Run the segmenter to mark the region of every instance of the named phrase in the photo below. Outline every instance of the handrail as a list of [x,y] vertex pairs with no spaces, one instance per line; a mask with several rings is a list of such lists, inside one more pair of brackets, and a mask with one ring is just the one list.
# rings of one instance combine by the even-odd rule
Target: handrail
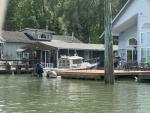
[[85,62],[88,62],[92,64],[97,63],[99,63],[99,58],[101,57],[95,57],[97,58],[87,59],[86,58]]

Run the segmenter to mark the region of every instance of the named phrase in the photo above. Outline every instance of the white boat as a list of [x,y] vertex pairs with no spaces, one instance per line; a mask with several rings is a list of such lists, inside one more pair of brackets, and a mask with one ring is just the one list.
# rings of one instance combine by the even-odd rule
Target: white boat
[[99,58],[95,58],[84,61],[83,57],[78,56],[76,55],[72,56],[68,56],[64,55],[63,57],[62,55],[60,59],[59,57],[58,64],[58,68],[44,67],[43,66],[43,71],[42,76],[54,78],[57,77],[57,71],[70,70],[96,70],[98,66],[99,62]]
[[59,71],[64,70],[92,70],[90,69],[94,70],[97,69],[99,63],[98,60],[100,58],[91,59],[87,61],[82,61],[84,60],[83,57],[78,56],[76,55],[72,56],[68,56],[64,55],[65,56],[61,56],[61,58],[59,60],[58,64],[58,68],[51,68],[51,70]]
[[56,71],[47,71],[46,76],[46,77],[51,78],[56,78],[57,76],[57,75]]

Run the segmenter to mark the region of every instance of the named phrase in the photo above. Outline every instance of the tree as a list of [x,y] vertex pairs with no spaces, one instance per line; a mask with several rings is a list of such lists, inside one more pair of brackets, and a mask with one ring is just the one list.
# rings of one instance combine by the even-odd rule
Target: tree
[[[27,28],[25,27],[34,28],[45,29],[47,25],[49,28],[47,29],[54,31],[58,34],[63,35],[71,35],[73,31],[75,36],[75,37],[82,41],[82,42],[89,43],[89,36],[91,40],[90,42],[92,43],[96,43],[98,44],[104,42],[98,38],[102,33],[104,30],[104,2],[101,0],[96,0],[92,1],[88,0],[19,0],[9,0],[8,8],[5,23],[6,27],[8,25],[12,27],[16,26],[20,29],[21,28]],[[123,6],[127,0],[113,0],[112,3],[113,17],[117,16],[116,15],[120,10]],[[17,29],[6,29],[9,30],[19,30]]]

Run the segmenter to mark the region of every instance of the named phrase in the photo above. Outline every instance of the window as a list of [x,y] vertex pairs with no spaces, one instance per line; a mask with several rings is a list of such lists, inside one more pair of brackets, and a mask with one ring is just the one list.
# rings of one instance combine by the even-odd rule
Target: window
[[29,59],[29,53],[23,53],[23,59]]
[[17,53],[17,58],[18,60],[22,59],[22,53]]
[[150,23],[144,23],[141,28],[142,29],[150,29]]
[[137,40],[135,38],[131,38],[127,41],[127,45],[137,45]]
[[80,59],[75,59],[74,61],[73,59],[73,64],[81,64],[82,62],[82,60]]
[[150,48],[142,48],[141,51],[141,59],[146,59],[147,62],[150,61]]
[[46,39],[46,35],[45,34],[41,34],[41,38],[42,38]]
[[141,33],[141,44],[150,44],[150,32],[144,32],[146,33]]
[[31,36],[35,37],[35,32],[31,32]]

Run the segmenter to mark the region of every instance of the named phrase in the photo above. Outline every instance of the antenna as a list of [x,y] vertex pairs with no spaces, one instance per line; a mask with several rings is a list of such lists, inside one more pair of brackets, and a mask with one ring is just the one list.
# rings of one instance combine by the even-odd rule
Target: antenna
[[72,41],[74,44],[74,33],[72,31]]
[[89,44],[90,42],[90,36],[89,38]]
[[[65,36],[66,38],[66,43],[68,43],[67,36]],[[69,46],[68,49],[68,56],[70,56],[69,51]],[[67,45],[68,47],[68,44]]]

